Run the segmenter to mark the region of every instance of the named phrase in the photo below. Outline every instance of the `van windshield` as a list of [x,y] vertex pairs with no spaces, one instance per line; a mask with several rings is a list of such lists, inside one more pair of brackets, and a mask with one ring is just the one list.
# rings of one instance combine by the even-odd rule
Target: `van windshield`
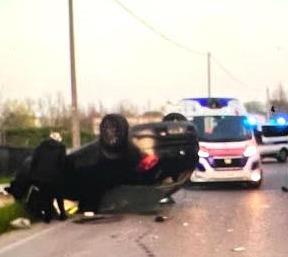
[[245,125],[246,117],[244,116],[195,116],[192,120],[196,128],[198,133],[199,141],[208,142],[226,142],[243,141],[248,140],[252,138],[252,131],[249,126]]

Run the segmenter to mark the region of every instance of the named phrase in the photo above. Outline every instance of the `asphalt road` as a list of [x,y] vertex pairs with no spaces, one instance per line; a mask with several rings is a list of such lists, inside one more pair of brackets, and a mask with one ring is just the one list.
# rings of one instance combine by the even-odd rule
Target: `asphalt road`
[[154,216],[129,215],[117,216],[113,219],[102,222],[79,224],[74,223],[70,220],[64,223],[54,222],[50,225],[40,224],[31,230],[18,233],[13,233],[0,237],[0,257],[29,257],[33,256],[50,257],[94,256],[105,257],[115,256],[124,257],[189,257],[193,256],[202,257],[229,257],[233,256],[250,257],[288,257],[288,193],[282,193],[280,189],[284,182],[286,171],[288,174],[288,165],[271,162],[263,164],[264,172],[264,184],[259,190],[253,190],[240,187],[195,187],[182,190],[175,196],[176,204],[163,208],[163,214],[169,217],[163,224],[154,222]]

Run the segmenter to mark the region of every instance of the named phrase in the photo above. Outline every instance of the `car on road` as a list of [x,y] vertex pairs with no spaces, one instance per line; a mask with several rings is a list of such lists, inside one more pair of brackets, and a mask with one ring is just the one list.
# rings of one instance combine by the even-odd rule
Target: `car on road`
[[[148,123],[130,127],[125,117],[118,114],[109,114],[104,117],[100,125],[100,132],[99,139],[83,146],[71,152],[67,156],[67,162],[64,180],[59,182],[63,198],[79,201],[82,210],[93,210],[98,208],[103,196],[113,190],[115,196],[112,201],[129,202],[128,198],[138,194],[137,202],[141,204],[141,200],[150,199],[156,204],[163,198],[170,196],[181,188],[184,183],[186,183],[198,162],[198,156],[199,144],[194,125],[186,121],[166,121],[154,123]],[[13,182],[9,191],[10,193],[17,192],[18,199],[25,194],[29,185],[29,163],[32,161],[28,159],[25,163],[24,167]],[[125,190],[116,191],[121,187],[126,186]],[[138,192],[142,192],[140,198]]]

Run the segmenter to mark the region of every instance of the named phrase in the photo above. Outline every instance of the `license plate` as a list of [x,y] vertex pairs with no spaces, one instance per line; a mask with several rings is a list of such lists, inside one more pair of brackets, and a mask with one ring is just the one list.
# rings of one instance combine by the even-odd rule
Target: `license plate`
[[232,164],[232,159],[228,158],[226,158],[225,157],[224,162],[226,165]]
[[180,127],[175,127],[173,128],[169,128],[169,131],[168,129],[169,134],[180,134],[184,133],[184,128]]

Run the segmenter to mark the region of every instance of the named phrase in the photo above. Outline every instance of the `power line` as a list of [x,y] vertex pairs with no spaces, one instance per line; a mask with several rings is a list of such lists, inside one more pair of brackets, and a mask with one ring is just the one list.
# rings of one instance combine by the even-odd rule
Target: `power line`
[[205,55],[205,53],[192,49],[189,47],[176,41],[169,37],[159,30],[154,26],[153,26],[142,18],[137,15],[130,9],[121,2],[122,1],[116,0],[112,0],[117,4],[124,10],[139,22],[154,33],[156,34],[163,39],[169,42],[177,47],[185,50],[191,53],[199,55]]
[[219,66],[221,70],[225,72],[230,78],[236,82],[245,86],[249,86],[248,87],[250,86],[246,83],[237,78],[235,75],[233,75],[231,71],[230,71],[221,63],[213,56],[211,56],[215,63]]
[[[163,39],[169,42],[177,47],[185,50],[191,53],[199,55],[206,56],[206,53],[195,50],[187,46],[176,41],[168,36],[145,20],[134,13],[131,9],[124,5],[121,1],[117,0],[112,0],[117,4],[130,15],[139,22],[151,31],[156,34]],[[239,79],[221,63],[215,57],[211,55],[211,57],[214,61],[221,69],[223,71],[233,80],[236,82],[245,86],[249,86],[249,85]]]

